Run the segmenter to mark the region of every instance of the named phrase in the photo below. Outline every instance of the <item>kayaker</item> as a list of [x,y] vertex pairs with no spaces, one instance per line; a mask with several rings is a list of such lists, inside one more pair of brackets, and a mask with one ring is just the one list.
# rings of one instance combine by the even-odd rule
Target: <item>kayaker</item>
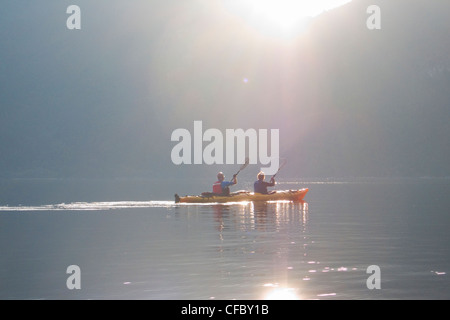
[[264,181],[265,177],[265,175],[263,171],[259,172],[257,176],[257,180],[254,184],[254,191],[255,193],[268,194],[268,192],[267,187],[271,187],[275,185],[275,180],[273,176],[270,181],[271,182],[268,182]]
[[230,181],[224,181],[225,177],[223,173],[219,172],[217,176],[218,181],[216,181],[213,185],[213,193],[215,194],[226,195],[230,195],[230,191],[229,187],[236,184],[237,183],[237,179],[236,175],[234,175],[232,180]]

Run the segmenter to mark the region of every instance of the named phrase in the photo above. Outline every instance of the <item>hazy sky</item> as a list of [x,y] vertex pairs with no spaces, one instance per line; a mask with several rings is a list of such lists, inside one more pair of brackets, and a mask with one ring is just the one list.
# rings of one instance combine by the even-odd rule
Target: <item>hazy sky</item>
[[[274,18],[260,13],[274,5],[272,13],[286,14],[284,22],[296,18],[296,9],[284,10],[298,1],[268,1],[251,15],[246,7],[236,9],[236,1],[83,1],[9,1],[2,5],[0,24],[0,176],[133,176],[188,177],[204,172],[209,175],[219,167],[202,165],[174,166],[169,155],[175,143],[169,140],[174,129],[185,128],[193,133],[194,120],[201,120],[205,129],[280,129],[280,155],[290,159],[285,173],[294,176],[331,176],[450,175],[447,158],[450,154],[448,143],[449,95],[448,37],[444,37],[448,24],[442,7],[449,4],[438,0],[424,7],[419,1],[375,1],[382,9],[383,29],[371,32],[366,27],[368,0],[355,0],[312,21],[280,25],[273,24]],[[67,6],[77,4],[81,11],[81,30],[67,29]],[[412,28],[407,21],[418,21],[423,27]]]

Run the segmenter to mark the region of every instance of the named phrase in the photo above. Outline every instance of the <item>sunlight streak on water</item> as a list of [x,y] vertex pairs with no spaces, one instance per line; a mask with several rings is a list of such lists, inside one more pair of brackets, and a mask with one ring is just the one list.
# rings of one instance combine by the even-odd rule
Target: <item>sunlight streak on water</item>
[[298,294],[297,295],[297,290],[293,288],[275,288],[275,289],[271,291],[265,296],[265,300],[300,300],[300,298]]

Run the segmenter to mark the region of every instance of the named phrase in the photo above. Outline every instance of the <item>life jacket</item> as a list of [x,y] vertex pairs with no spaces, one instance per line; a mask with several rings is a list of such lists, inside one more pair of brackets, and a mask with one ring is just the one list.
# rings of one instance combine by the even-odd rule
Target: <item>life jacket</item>
[[216,181],[213,185],[213,193],[218,194],[222,194],[223,192],[221,185],[221,181]]
[[254,183],[254,192],[257,193],[268,194],[268,192],[267,187],[271,186],[270,187],[275,185],[275,183],[262,181],[263,180],[259,180]]
[[257,193],[266,194],[268,193],[267,188],[267,186],[265,182],[261,180],[259,180],[254,183],[254,192]]

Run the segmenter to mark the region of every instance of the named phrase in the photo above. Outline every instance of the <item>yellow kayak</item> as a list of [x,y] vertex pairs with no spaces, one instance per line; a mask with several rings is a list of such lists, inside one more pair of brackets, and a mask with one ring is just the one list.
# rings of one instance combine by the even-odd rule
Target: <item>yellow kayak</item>
[[212,193],[206,192],[201,195],[197,196],[187,196],[181,197],[175,194],[175,203],[222,203],[231,202],[254,201],[278,201],[282,200],[289,201],[302,201],[309,189],[307,188],[302,188],[304,189],[292,190],[275,191],[268,194],[263,194],[251,192],[243,191],[232,193],[228,196],[222,195],[216,195]]

